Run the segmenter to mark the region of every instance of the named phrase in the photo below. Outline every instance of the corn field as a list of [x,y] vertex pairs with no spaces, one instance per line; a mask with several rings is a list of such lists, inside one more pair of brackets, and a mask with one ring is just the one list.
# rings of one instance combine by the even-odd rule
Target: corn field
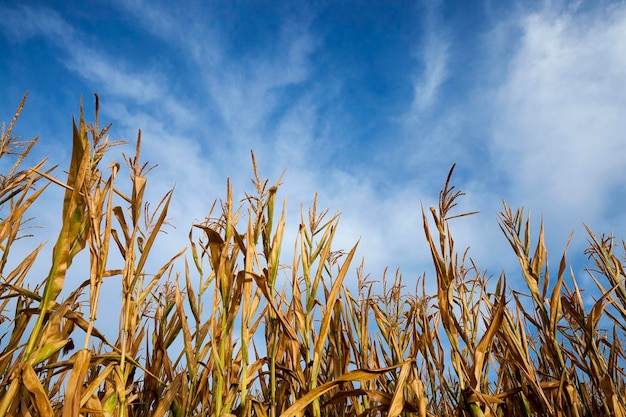
[[[520,265],[515,277],[488,278],[454,242],[452,224],[473,213],[454,212],[463,194],[452,183],[453,167],[440,192],[438,206],[422,210],[423,234],[430,249],[435,276],[425,275],[408,289],[400,274],[374,278],[382,283],[382,292],[353,260],[358,247],[334,248],[333,243],[340,219],[315,206],[302,212],[295,242],[285,242],[285,208],[279,197],[280,179],[274,183],[260,176],[252,155],[252,190],[238,203],[228,182],[225,197],[209,208],[205,221],[190,226],[188,247],[170,259],[147,259],[166,222],[173,191],[169,191],[154,205],[144,199],[152,166],[141,160],[141,131],[136,140],[135,155],[121,157],[131,176],[119,177],[120,162],[102,167],[103,156],[114,152],[117,142],[107,140],[109,126],[99,126],[97,95],[94,122],[86,123],[81,103],[79,121],[73,123],[71,165],[63,172],[46,160],[24,166],[38,139],[23,141],[12,133],[25,101],[25,95],[9,125],[3,125],[0,149],[4,169],[0,178],[0,416],[112,416],[119,417],[248,416],[271,417],[310,416],[568,416],[626,416],[626,391],[624,341],[626,317],[625,242],[588,231],[587,270],[600,295],[589,307],[564,254],[549,268],[543,228],[532,237],[530,219],[524,210],[503,205],[497,221]],[[31,206],[49,187],[60,187],[65,195],[59,203],[60,229],[42,282],[31,290],[27,283],[42,247],[36,236],[24,237]],[[116,334],[100,330],[104,279],[121,281],[119,324]],[[88,260],[82,285],[68,289],[66,277],[77,254],[86,252]],[[26,256],[16,259],[10,250],[19,238],[34,245]],[[524,292],[510,290],[506,280],[524,280]],[[293,248],[293,260],[280,257],[285,244]],[[436,282],[436,291],[426,291],[426,282]],[[357,290],[350,291],[347,281],[358,282]]]

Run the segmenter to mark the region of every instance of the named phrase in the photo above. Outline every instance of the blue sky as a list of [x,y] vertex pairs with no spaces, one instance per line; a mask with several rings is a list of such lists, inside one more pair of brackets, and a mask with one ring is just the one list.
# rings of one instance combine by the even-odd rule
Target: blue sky
[[[101,97],[101,120],[113,122],[109,137],[133,142],[138,128],[143,129],[143,158],[159,165],[148,178],[154,200],[176,185],[170,218],[176,229],[170,230],[159,253],[172,255],[185,245],[190,224],[205,217],[213,200],[224,197],[226,179],[230,177],[236,190],[250,189],[250,150],[254,150],[262,174],[275,181],[285,169],[282,196],[288,198],[288,237],[295,235],[301,203],[307,208],[318,191],[320,206],[342,213],[336,248],[348,249],[360,238],[358,258],[365,257],[365,270],[376,280],[385,266],[401,268],[407,284],[431,269],[422,230],[420,204],[433,205],[452,163],[458,164],[453,182],[466,193],[459,210],[482,213],[452,223],[459,247],[469,245],[478,265],[497,276],[503,268],[513,279],[517,273],[513,255],[496,224],[502,197],[513,207],[529,207],[537,224],[543,216],[554,267],[570,232],[575,232],[569,252],[580,254],[586,243],[583,222],[596,231],[626,235],[626,168],[626,3],[619,1],[521,1],[273,2],[269,1],[187,2],[119,0],[115,1],[0,1],[0,84],[3,88],[0,119],[9,121],[25,90],[31,93],[15,133],[27,138],[39,135],[38,155],[66,167],[70,151],[71,115],[77,115],[80,96],[84,98],[87,117],[92,114],[94,91]],[[59,222],[42,207],[36,215],[53,240]],[[51,204],[62,204],[49,193]]]

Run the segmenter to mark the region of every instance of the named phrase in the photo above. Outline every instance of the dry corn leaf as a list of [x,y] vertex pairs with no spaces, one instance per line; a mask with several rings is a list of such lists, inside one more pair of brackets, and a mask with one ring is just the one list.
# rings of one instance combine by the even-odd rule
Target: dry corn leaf
[[347,372],[334,380],[321,385],[313,389],[297,400],[286,410],[279,417],[285,417],[302,416],[304,410],[310,403],[335,387],[345,382],[361,382],[374,379],[378,376],[404,365],[405,364],[397,364],[399,365],[376,369],[363,369]]
[[48,394],[42,385],[37,374],[29,363],[23,363],[21,367],[21,378],[25,388],[29,391],[32,397],[32,402],[40,416],[53,416],[54,414],[52,407],[48,398]]
[[161,417],[165,416],[165,413],[169,411],[176,396],[180,392],[183,385],[186,381],[186,373],[179,373],[174,379],[168,386],[163,394],[159,400],[158,405],[156,409],[153,414],[153,417]]
[[400,373],[396,381],[395,387],[395,391],[388,411],[388,417],[397,417],[401,414],[404,409],[405,402],[404,395],[404,389],[409,373],[411,366],[414,362],[414,360],[410,360],[403,363],[401,368]]
[[90,363],[91,353],[89,350],[83,349],[74,354],[74,364],[65,389],[64,404],[63,403],[62,417],[73,417],[78,416],[81,405],[82,389],[84,380]]

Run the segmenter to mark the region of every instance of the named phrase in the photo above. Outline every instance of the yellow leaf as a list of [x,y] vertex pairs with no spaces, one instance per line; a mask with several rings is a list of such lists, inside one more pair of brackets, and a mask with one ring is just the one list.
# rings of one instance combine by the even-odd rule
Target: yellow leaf
[[319,386],[313,389],[299,399],[279,416],[282,417],[301,416],[305,408],[313,401],[343,382],[354,381],[367,381],[375,378],[380,375],[402,366],[409,361],[404,362],[404,363],[393,366],[371,370],[369,369],[360,369],[346,373],[334,380]]
[[54,413],[45,390],[41,384],[38,376],[35,372],[30,364],[24,362],[22,370],[22,380],[24,385],[33,397],[33,403],[37,410],[40,416],[53,416]]
[[91,354],[89,350],[83,349],[74,354],[74,363],[73,368],[68,380],[65,395],[62,417],[71,417],[78,416],[81,404],[80,403],[82,393],[81,390],[87,371],[90,362]]

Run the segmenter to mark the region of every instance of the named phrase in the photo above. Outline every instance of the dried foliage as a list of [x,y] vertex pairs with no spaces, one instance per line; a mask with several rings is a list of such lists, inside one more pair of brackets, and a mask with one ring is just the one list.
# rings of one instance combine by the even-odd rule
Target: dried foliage
[[[0,377],[0,417],[9,416],[305,416],[539,416],[626,416],[625,358],[622,343],[626,329],[625,243],[589,233],[589,275],[601,295],[589,308],[563,253],[556,274],[549,268],[543,225],[533,244],[529,217],[505,204],[498,221],[520,264],[527,292],[509,290],[504,272],[494,284],[454,244],[449,221],[469,214],[452,214],[461,194],[451,183],[451,170],[436,208],[422,211],[425,236],[433,259],[436,293],[428,294],[425,274],[412,292],[406,291],[400,274],[381,277],[382,295],[376,295],[373,281],[352,265],[357,245],[345,252],[332,247],[339,220],[314,206],[302,215],[290,265],[281,264],[286,207],[279,210],[277,199],[280,180],[272,186],[258,175],[253,155],[253,193],[237,204],[229,182],[225,200],[211,208],[205,221],[192,226],[186,258],[183,250],[168,260],[147,259],[166,222],[172,191],[166,193],[153,211],[144,199],[150,165],[140,160],[140,132],[134,157],[123,157],[130,173],[130,184],[119,180],[120,165],[99,166],[113,144],[98,125],[98,100],[94,124],[85,123],[81,104],[79,123],[74,123],[71,159],[66,181],[57,179],[45,159],[24,170],[23,163],[38,139],[23,142],[11,134],[25,101],[25,96],[8,128],[3,125],[0,152],[3,163],[14,160],[0,177]],[[43,245],[38,245],[20,259],[10,256],[12,245],[23,235],[31,206],[49,186],[64,188],[60,233],[53,247],[49,273],[36,289],[30,290],[26,280]],[[104,279],[121,281],[122,301],[117,334],[106,334],[98,328]],[[78,253],[88,250],[89,278],[69,293],[65,276]],[[353,294],[344,281],[355,271],[359,289]]]

